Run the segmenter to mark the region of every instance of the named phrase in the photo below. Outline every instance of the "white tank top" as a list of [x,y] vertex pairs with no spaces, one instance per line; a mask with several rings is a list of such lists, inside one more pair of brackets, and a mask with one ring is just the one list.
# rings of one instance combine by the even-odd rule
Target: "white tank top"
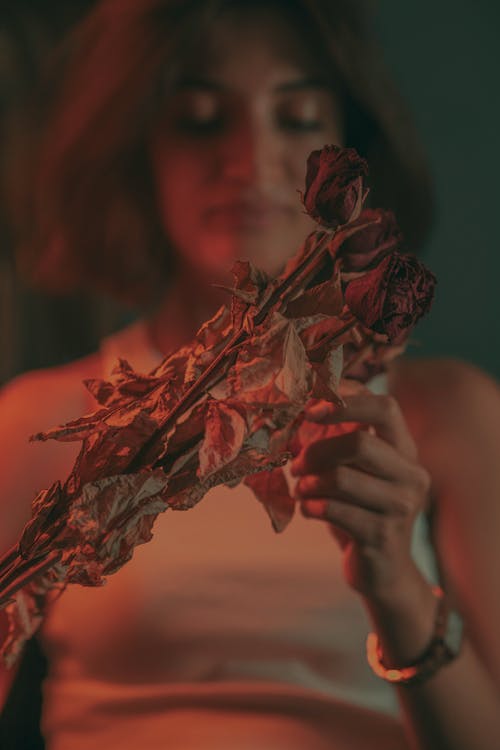
[[[43,687],[42,729],[49,750],[105,749],[180,750],[332,750],[332,737],[321,728],[321,717],[334,716],[338,700],[398,718],[398,701],[393,687],[373,675],[365,660],[365,639],[371,625],[360,598],[343,580],[341,551],[325,523],[306,519],[298,512],[284,532],[276,535],[264,510],[246,487],[213,489],[190,511],[166,511],[157,518],[153,541],[137,548],[132,559],[101,588],[68,587],[43,625],[42,640],[49,659],[49,673]],[[143,323],[137,323],[104,341],[102,348],[105,376],[119,355],[145,373],[158,363],[159,355],[150,348]],[[422,514],[415,525],[412,554],[422,573],[437,583],[435,559],[427,537],[426,519]],[[377,376],[368,385],[374,392],[385,392],[385,376]]]

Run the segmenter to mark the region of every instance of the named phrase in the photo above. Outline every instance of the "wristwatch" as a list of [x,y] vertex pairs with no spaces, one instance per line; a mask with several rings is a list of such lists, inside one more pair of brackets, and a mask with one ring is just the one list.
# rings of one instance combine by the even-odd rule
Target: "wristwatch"
[[369,633],[366,643],[367,661],[376,675],[393,684],[406,685],[422,682],[430,677],[441,667],[453,660],[460,652],[463,639],[464,624],[461,615],[455,610],[451,609],[448,600],[440,586],[432,586],[433,594],[439,599],[434,632],[431,642],[423,654],[412,664],[399,668],[387,668],[383,663],[383,656],[377,633]]

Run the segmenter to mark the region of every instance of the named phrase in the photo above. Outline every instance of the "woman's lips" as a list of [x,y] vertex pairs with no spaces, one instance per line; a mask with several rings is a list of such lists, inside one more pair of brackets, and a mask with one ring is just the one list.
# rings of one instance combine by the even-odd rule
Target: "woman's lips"
[[252,230],[268,228],[278,221],[282,221],[286,216],[290,217],[291,209],[286,205],[266,203],[257,204],[241,203],[230,203],[212,207],[206,212],[206,218],[209,225],[214,228],[229,229]]

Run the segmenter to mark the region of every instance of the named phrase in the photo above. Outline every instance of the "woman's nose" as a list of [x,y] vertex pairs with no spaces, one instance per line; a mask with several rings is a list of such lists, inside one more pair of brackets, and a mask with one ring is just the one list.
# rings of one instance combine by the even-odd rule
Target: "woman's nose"
[[247,184],[258,184],[265,183],[276,174],[278,167],[278,150],[271,128],[263,123],[247,117],[228,134],[221,149],[221,169],[223,176],[227,179],[238,181]]

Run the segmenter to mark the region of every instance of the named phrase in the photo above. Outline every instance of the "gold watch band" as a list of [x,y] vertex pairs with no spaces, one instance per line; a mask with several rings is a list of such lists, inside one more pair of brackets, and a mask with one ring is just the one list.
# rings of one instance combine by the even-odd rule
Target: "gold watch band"
[[366,645],[367,660],[374,673],[379,677],[393,684],[409,685],[421,682],[430,677],[442,666],[451,661],[457,655],[448,648],[444,639],[446,632],[450,608],[447,598],[440,586],[432,586],[433,594],[438,598],[438,607],[436,615],[435,628],[432,640],[425,652],[412,664],[398,668],[388,668],[383,663],[383,655],[377,633],[372,632],[368,634]]

